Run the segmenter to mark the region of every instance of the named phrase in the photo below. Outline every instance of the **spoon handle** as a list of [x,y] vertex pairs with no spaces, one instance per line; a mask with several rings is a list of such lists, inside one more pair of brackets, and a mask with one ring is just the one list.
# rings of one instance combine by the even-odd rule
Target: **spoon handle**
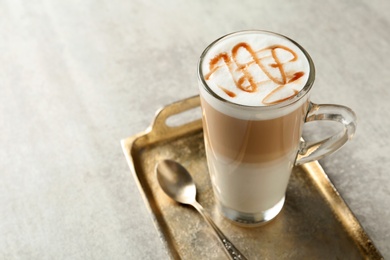
[[205,211],[203,207],[197,202],[195,201],[192,205],[194,206],[203,217],[209,225],[211,227],[212,227],[223,246],[224,250],[230,258],[230,259],[239,260],[247,260],[247,259],[233,244],[223,233],[217,226]]

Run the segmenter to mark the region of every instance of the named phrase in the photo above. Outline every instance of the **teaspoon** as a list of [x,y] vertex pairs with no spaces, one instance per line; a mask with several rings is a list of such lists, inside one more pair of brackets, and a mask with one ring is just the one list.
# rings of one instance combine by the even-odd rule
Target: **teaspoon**
[[209,225],[215,232],[225,251],[230,258],[236,260],[240,259],[242,260],[247,259],[228,239],[216,225],[205,211],[203,207],[196,201],[196,187],[190,174],[182,165],[175,161],[171,160],[163,160],[157,164],[156,169],[157,180],[165,193],[170,197],[176,201],[183,204],[192,205],[203,217]]

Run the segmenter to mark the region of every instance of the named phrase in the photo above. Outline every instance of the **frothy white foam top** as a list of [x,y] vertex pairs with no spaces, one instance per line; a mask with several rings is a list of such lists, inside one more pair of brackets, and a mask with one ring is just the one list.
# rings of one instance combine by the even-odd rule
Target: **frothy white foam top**
[[202,73],[210,89],[217,95],[224,99],[237,104],[249,106],[266,106],[280,103],[294,96],[303,89],[309,77],[310,67],[308,60],[300,48],[286,38],[276,35],[259,32],[248,33],[232,35],[227,37],[213,45],[208,51],[204,57],[201,66]]

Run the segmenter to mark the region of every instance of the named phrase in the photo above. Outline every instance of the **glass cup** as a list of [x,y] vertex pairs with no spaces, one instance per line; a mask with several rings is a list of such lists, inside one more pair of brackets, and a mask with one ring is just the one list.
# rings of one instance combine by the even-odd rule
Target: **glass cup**
[[[284,204],[286,190],[293,167],[299,165],[322,158],[336,151],[348,141],[354,135],[356,126],[356,117],[353,111],[346,107],[338,105],[320,105],[312,103],[309,98],[315,75],[315,70],[313,62],[308,53],[298,44],[285,36],[265,31],[241,31],[224,36],[210,44],[201,55],[198,67],[198,76],[207,161],[213,189],[219,210],[229,219],[239,224],[253,226],[259,225],[267,222],[274,218],[281,210]],[[235,103],[219,95],[210,87],[205,79],[204,62],[210,62],[204,58],[222,43],[234,40],[235,37],[245,35],[250,36],[259,35],[263,37],[272,36],[296,46],[307,60],[309,69],[306,83],[303,88],[294,95],[279,102],[260,106],[240,104]],[[318,120],[326,120],[338,122],[342,126],[342,130],[325,139],[312,142],[305,142],[302,138],[302,130],[304,123]],[[225,69],[230,69],[225,62]]]

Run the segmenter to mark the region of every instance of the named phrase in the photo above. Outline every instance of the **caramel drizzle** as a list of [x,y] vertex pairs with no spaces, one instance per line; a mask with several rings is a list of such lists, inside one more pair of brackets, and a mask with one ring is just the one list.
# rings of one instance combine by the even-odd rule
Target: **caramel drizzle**
[[[217,55],[212,59],[211,59],[209,64],[210,72],[204,76],[208,81],[212,74],[221,68],[225,66],[227,67],[237,88],[250,93],[256,92],[261,85],[267,82],[271,81],[278,85],[275,89],[268,94],[262,101],[263,104],[268,105],[276,104],[284,101],[296,95],[299,91],[293,90],[294,94],[285,98],[271,101],[273,96],[279,91],[284,88],[286,84],[291,83],[301,78],[304,74],[302,71],[294,73],[292,77],[288,77],[283,66],[287,63],[296,61],[298,57],[296,53],[288,47],[281,45],[276,45],[265,48],[255,52],[250,45],[242,41],[233,47],[231,56],[227,53],[221,53]],[[264,73],[267,76],[268,80],[260,82],[256,82],[254,78],[251,74],[248,69],[251,64],[256,64]],[[238,60],[238,51],[242,48],[248,52],[252,59],[252,61],[245,63],[240,63]],[[292,54],[292,58],[286,62],[282,63],[277,54],[277,49],[282,49]],[[276,77],[272,75],[267,67],[264,63],[263,60],[272,57],[275,63],[269,64],[270,67],[278,69],[280,77]],[[237,96],[235,93],[226,89],[221,86],[219,86],[227,95],[233,98]],[[259,58],[257,54],[266,51],[270,51],[272,55]],[[241,72],[242,76],[238,79],[233,75],[236,71]],[[234,70],[234,64],[238,67]],[[217,65],[221,62],[222,60],[222,65]]]
[[218,87],[223,90],[228,96],[232,98],[236,97],[236,94],[233,92],[226,89],[221,86]]

